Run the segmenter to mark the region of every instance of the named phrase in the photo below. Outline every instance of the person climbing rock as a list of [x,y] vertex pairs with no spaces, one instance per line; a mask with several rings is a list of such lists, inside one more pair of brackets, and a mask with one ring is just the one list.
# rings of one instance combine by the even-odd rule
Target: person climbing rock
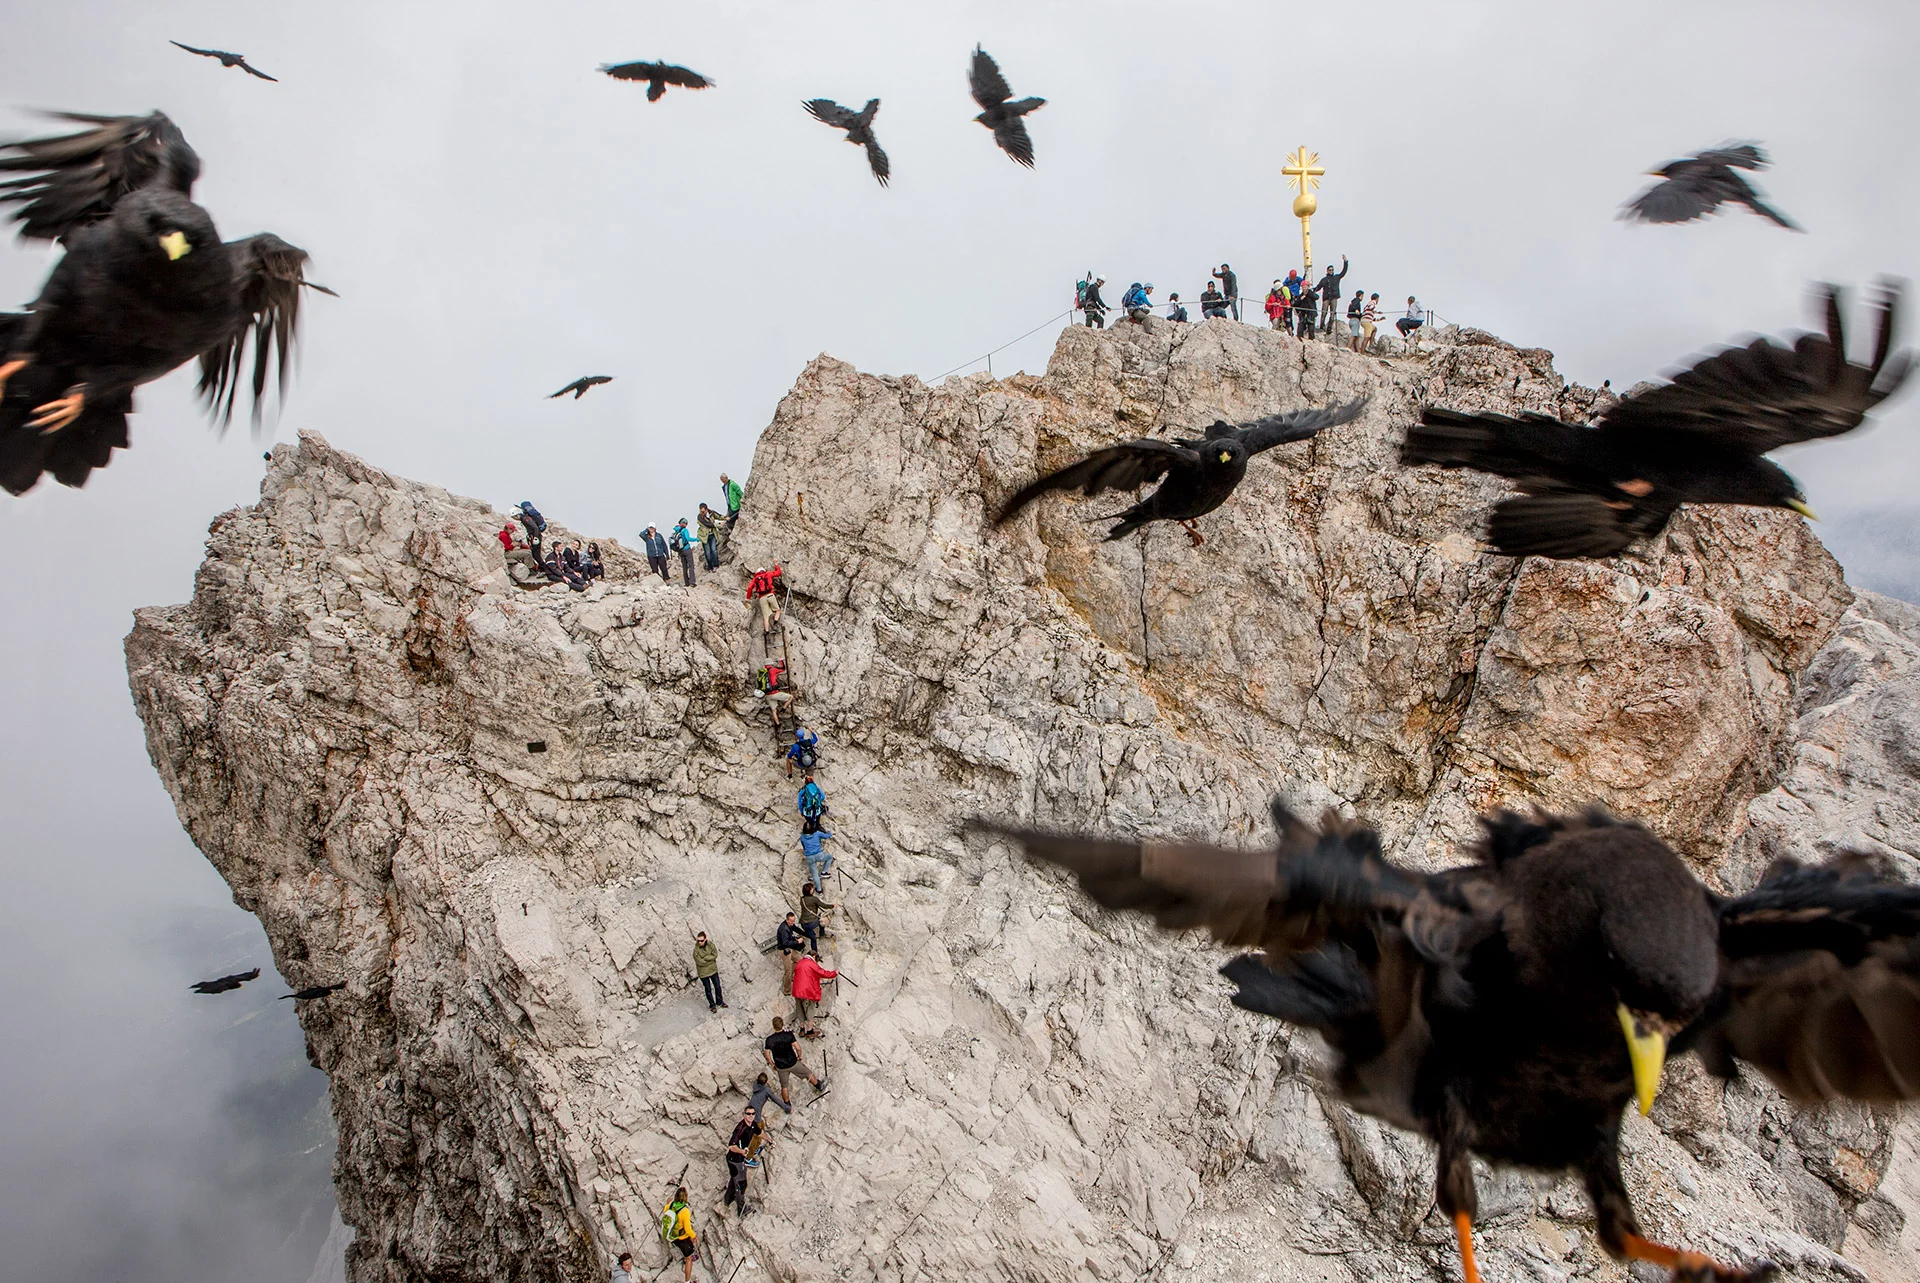
[[819,956],[819,943],[823,928],[823,912],[837,906],[820,898],[824,887],[813,880],[803,884],[799,917],[799,928],[811,942],[813,955]]
[[829,809],[825,801],[823,792],[815,782],[811,769],[804,772],[804,782],[797,796],[797,806],[799,813],[805,822],[804,828],[808,831],[817,830]]
[[807,949],[806,938],[798,927],[795,913],[789,911],[781,924],[776,929],[775,943],[781,955],[783,971],[783,993],[791,994],[793,980],[797,958]]
[[746,1190],[749,1150],[758,1138],[760,1126],[755,1110],[749,1106],[743,1112],[742,1118],[730,1135],[725,1155],[729,1175],[722,1206],[738,1204],[739,1215],[744,1216],[748,1212]]
[[650,570],[659,575],[663,582],[670,582],[667,544],[654,525],[649,525],[642,534],[643,542]]
[[834,856],[823,849],[824,842],[833,838],[834,834],[819,826],[816,822],[812,828],[803,830],[800,841],[809,879],[815,887],[824,887],[826,874],[831,871]]
[[794,732],[794,743],[784,750],[783,756],[786,764],[786,775],[790,780],[796,763],[804,772],[810,772],[818,764],[818,735],[804,726],[796,726]]
[[796,1030],[804,1036],[818,1036],[819,1031],[813,1022],[813,1013],[822,998],[821,981],[838,977],[836,971],[825,969],[814,956],[803,955],[796,960],[792,984],[792,992],[798,1012]]
[[706,932],[696,932],[694,939],[693,958],[697,976],[701,983],[710,1012],[727,1007],[718,973],[717,946],[710,942]]
[[742,507],[743,499],[742,488],[730,479],[727,473],[723,472],[718,475],[723,488],[723,496],[726,508],[726,527],[730,533],[736,523]]
[[779,1017],[774,1017],[771,1022],[773,1031],[763,1042],[763,1055],[778,1079],[782,1103],[791,1105],[790,1078],[795,1073],[801,1074],[818,1093],[824,1093],[829,1085],[827,1078],[815,1074],[806,1066],[794,1033],[784,1029],[784,1021]]
[[672,1199],[663,1211],[661,1222],[662,1235],[680,1254],[683,1265],[683,1278],[686,1283],[691,1283],[693,1264],[698,1258],[697,1237],[691,1223],[687,1189],[682,1186],[677,1188]]
[[759,607],[761,632],[764,638],[780,620],[779,592],[782,569],[776,564],[768,569],[752,569],[744,597],[751,607],[757,600]]
[[749,1106],[755,1110],[764,1123],[769,1105],[777,1105],[790,1115],[793,1106],[781,1100],[775,1088],[770,1085],[768,1073],[762,1072],[757,1077],[756,1082],[750,1097]]
[[678,553],[683,573],[683,585],[690,588],[696,585],[695,568],[693,557],[693,549],[697,540],[688,527],[687,519],[683,517],[677,523],[669,538],[669,545],[672,550]]

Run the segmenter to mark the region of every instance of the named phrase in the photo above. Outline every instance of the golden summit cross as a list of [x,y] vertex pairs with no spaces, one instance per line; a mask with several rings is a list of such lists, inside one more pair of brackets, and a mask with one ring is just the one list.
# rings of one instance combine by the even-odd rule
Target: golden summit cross
[[1317,209],[1317,197],[1313,194],[1325,172],[1317,152],[1309,152],[1303,143],[1287,160],[1281,171],[1299,193],[1293,201],[1293,214],[1300,219],[1304,262],[1303,276],[1310,279],[1312,263],[1310,233],[1310,219]]

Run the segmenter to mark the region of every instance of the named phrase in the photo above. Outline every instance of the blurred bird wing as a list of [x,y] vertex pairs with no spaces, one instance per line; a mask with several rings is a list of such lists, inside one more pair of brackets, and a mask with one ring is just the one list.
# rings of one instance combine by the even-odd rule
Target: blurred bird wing
[[821,98],[816,98],[802,103],[806,110],[816,119],[822,122],[841,129],[851,129],[860,122],[858,114],[832,100]]
[[297,329],[307,252],[270,233],[264,233],[226,244],[234,258],[241,305],[229,338],[201,354],[198,392],[223,427],[230,420],[238,388],[239,372],[250,335],[253,343],[252,422],[259,424],[269,368],[274,371],[278,388],[283,396]]
[[1920,887],[1888,880],[1845,857],[1833,864],[1812,868],[1790,867],[1720,907],[1721,992],[1699,1032],[1721,1048],[1758,1069],[1786,1095],[1808,1104],[1838,1098],[1877,1102],[1920,1099]]
[[1032,142],[1023,120],[1018,117],[1012,117],[996,126],[993,131],[994,140],[1013,160],[1029,168],[1034,167],[1034,155]]
[[1008,520],[1018,510],[1047,491],[1081,489],[1088,497],[1104,490],[1134,490],[1165,475],[1174,466],[1200,464],[1200,457],[1194,450],[1173,442],[1141,438],[1096,451],[1077,463],[1038,478],[1008,500],[995,518],[996,524]]
[[1826,334],[1803,334],[1790,349],[1763,337],[1699,360],[1663,385],[1623,399],[1601,416],[1600,429],[1618,435],[1655,435],[1682,432],[1708,437],[1717,445],[1759,454],[1786,444],[1842,434],[1859,426],[1868,412],[1898,389],[1912,369],[1912,352],[1891,352],[1900,298],[1897,287],[1885,286],[1877,303],[1878,329],[1871,364],[1848,362],[1839,295],[1830,285],[1823,290]]
[[188,46],[178,41],[169,41],[178,47],[196,55],[220,58],[231,56],[223,51]]
[[659,78],[667,84],[692,89],[700,89],[709,87],[714,83],[708,78],[686,67],[669,64],[658,64]]
[[637,61],[620,64],[603,64],[598,70],[611,77],[624,80],[645,82],[664,78],[665,64],[647,61]]
[[1713,211],[1722,202],[1722,194],[1683,175],[1655,183],[1622,208],[1621,217],[1656,224],[1683,223],[1703,217]]
[[1694,159],[1703,163],[1759,171],[1769,167],[1769,159],[1761,148],[1751,143],[1731,144],[1699,153]]
[[1588,493],[1541,487],[1532,493],[1507,498],[1495,506],[1488,520],[1487,540],[1503,555],[1561,558],[1606,558],[1616,556],[1641,538],[1659,530],[1678,507],[1677,502],[1652,504],[1621,499],[1609,501]]
[[564,396],[571,392],[577,392],[582,390],[590,381],[584,378],[575,380],[551,395],[548,399],[556,399]]
[[870,139],[865,145],[866,152],[872,172],[882,186],[887,186],[890,176],[890,163],[885,152],[876,141]]
[[999,69],[994,59],[977,46],[972,59],[970,74],[970,88],[973,99],[984,109],[991,109],[998,106],[1011,97],[1011,88]]
[[73,134],[0,144],[0,172],[23,175],[0,182],[0,204],[12,204],[23,238],[57,239],[81,226],[107,216],[116,202],[128,193],[157,182],[188,196],[199,173],[199,159],[175,124],[161,112],[142,117],[118,117],[49,112],[53,118],[91,126]]
[[1363,398],[1337,406],[1304,409],[1262,418],[1242,425],[1233,433],[1250,455],[1280,444],[1310,438],[1325,428],[1349,422],[1358,417],[1367,406],[1367,398]]

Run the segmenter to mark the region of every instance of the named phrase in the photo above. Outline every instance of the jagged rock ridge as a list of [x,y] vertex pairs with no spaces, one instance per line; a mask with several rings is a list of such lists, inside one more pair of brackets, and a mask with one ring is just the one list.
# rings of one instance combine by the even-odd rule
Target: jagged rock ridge
[[[1605,803],[1644,818],[1719,881],[1750,881],[1767,850],[1807,840],[1819,785],[1794,729],[1839,724],[1801,703],[1800,672],[1820,653],[1809,689],[1879,700],[1901,627],[1856,610],[1836,565],[1798,520],[1747,510],[1686,511],[1647,554],[1603,565],[1481,555],[1471,535],[1497,483],[1391,465],[1398,427],[1420,401],[1580,414],[1601,402],[1553,373],[1550,357],[1468,331],[1391,361],[1220,321],[1063,333],[1046,377],[970,377],[931,388],[819,358],[803,373],[759,443],[732,566],[691,592],[637,575],[638,560],[603,537],[612,579],[581,595],[507,585],[487,505],[389,476],[309,435],[276,451],[258,505],[219,518],[190,605],[142,611],[128,643],[130,676],[154,760],[191,834],[266,928],[284,974],[349,985],[303,1013],[311,1054],[330,1076],[355,1280],[593,1280],[621,1244],[665,1260],[651,1221],[682,1170],[726,1265],[785,1279],[1108,1279],[1149,1273],[1282,1280],[1451,1278],[1424,1144],[1346,1111],[1318,1088],[1314,1042],[1229,1007],[1213,949],[1095,913],[1063,884],[956,830],[972,812],[1263,843],[1267,794],[1360,809],[1413,859],[1446,861],[1490,802]],[[1755,1082],[1721,1088],[1681,1066],[1654,1121],[1628,1128],[1629,1173],[1653,1230],[1733,1257],[1763,1251],[1815,1278],[1849,1278],[1901,1256],[1904,1186],[1882,1191],[1896,1152],[1892,1119],[1863,1109],[1799,1116]],[[798,890],[797,820],[749,674],[757,658],[739,570],[777,560],[788,570],[793,651],[842,849],[840,986],[822,1048],[836,1088],[779,1127],[760,1216],[715,1226],[724,1137],[754,1076],[766,1017],[783,1010],[777,966],[755,951]],[[1196,549],[1164,528],[1110,544],[1058,499],[996,534],[983,515],[1036,470],[1100,443],[1360,396],[1372,397],[1362,421],[1263,456]],[[1578,1189],[1488,1177],[1484,1261],[1490,1278],[1622,1277],[1597,1251]],[[732,1010],[709,1018],[687,965],[693,925],[719,941]],[[1859,746],[1879,785],[1913,794],[1909,759]],[[1873,830],[1887,848],[1916,849],[1900,815]]]

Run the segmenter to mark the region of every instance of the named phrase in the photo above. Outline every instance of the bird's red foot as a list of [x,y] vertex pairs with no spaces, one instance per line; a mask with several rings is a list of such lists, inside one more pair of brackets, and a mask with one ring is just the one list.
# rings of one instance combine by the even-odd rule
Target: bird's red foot
[[1192,542],[1193,546],[1197,548],[1204,543],[1204,538],[1197,529],[1197,525],[1191,521],[1182,523]]
[[0,365],[0,396],[3,396],[6,384],[11,377],[27,367],[30,362],[28,358],[15,358]]
[[1680,1250],[1633,1235],[1628,1235],[1623,1249],[1629,1258],[1643,1260],[1671,1270],[1674,1283],[1766,1283],[1778,1274],[1778,1268],[1773,1262],[1764,1260],[1741,1270],[1721,1265],[1700,1253]]
[[30,426],[37,428],[44,434],[52,434],[70,425],[79,418],[85,407],[85,384],[76,384],[69,390],[67,395],[36,407]]
[[1462,1270],[1463,1283],[1481,1283],[1481,1277],[1478,1270],[1472,1240],[1471,1217],[1467,1212],[1457,1212],[1453,1218]]

